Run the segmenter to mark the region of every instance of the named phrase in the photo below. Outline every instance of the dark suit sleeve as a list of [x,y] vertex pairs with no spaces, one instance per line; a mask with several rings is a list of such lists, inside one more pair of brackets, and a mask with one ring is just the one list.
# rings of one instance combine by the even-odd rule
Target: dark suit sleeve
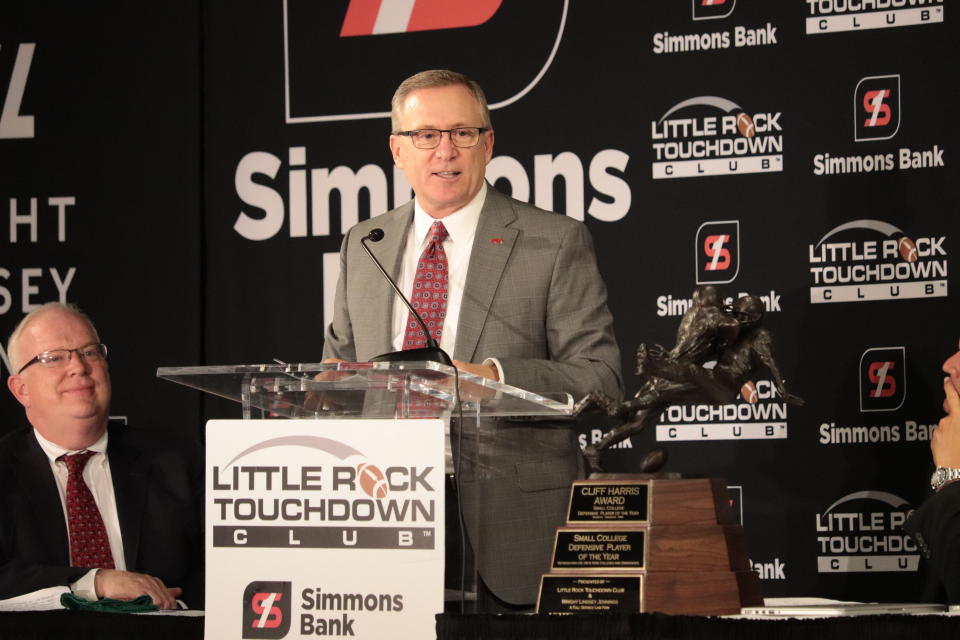
[[622,397],[623,387],[620,371],[620,353],[614,336],[612,316],[607,306],[606,288],[598,269],[592,240],[585,224],[568,224],[556,254],[547,295],[545,325],[548,359],[498,357],[504,373],[506,383],[519,388],[537,391],[565,391],[577,398],[593,391],[601,391],[617,400]]
[[348,231],[343,240],[340,252],[340,272],[336,288],[333,320],[326,330],[323,351],[323,359],[336,358],[350,362],[356,361],[356,348],[354,342],[353,330],[347,302],[347,256],[351,232]]
[[915,539],[920,550],[935,575],[945,589],[949,603],[960,603],[960,482],[954,482],[945,486],[938,492],[932,495],[917,509],[913,512],[904,525],[904,530]]
[[[67,586],[79,579],[90,570],[89,569],[66,566],[48,565],[19,561],[0,552],[0,599],[6,599],[41,589],[56,586]],[[5,530],[2,535],[7,535]]]
[[89,569],[69,566],[67,534],[62,507],[49,465],[30,428],[16,430],[0,440],[0,598],[7,598],[54,586],[67,586],[84,575]]

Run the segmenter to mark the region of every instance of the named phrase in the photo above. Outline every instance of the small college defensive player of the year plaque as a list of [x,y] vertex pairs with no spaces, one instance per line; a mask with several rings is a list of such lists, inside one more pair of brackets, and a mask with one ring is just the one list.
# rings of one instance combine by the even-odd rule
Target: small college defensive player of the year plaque
[[634,479],[609,479],[597,480],[575,480],[572,485],[568,514],[568,523],[573,524],[600,523],[618,523],[647,524],[650,509],[650,484],[648,480]]
[[608,571],[623,570],[634,571],[646,568],[645,557],[647,530],[643,528],[603,528],[559,527],[556,533],[551,571]]
[[537,611],[573,613],[641,613],[642,607],[643,575],[578,575],[546,574],[542,576],[537,606]]

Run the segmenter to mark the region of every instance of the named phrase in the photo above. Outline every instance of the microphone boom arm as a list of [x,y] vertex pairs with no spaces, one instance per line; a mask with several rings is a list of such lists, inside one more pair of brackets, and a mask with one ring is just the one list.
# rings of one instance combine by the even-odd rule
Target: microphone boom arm
[[424,333],[427,347],[419,349],[413,349],[397,352],[393,352],[377,356],[371,361],[424,360],[433,361],[452,366],[452,362],[448,354],[441,349],[436,341],[432,336],[421,316],[415,309],[366,244],[367,239],[378,243],[384,236],[384,232],[380,228],[375,228],[360,240],[361,245],[383,276],[416,319]]

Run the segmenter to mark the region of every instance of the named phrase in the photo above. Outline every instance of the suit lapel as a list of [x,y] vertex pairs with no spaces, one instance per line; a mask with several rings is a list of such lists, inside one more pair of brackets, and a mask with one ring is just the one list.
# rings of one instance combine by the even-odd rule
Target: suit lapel
[[516,220],[516,215],[508,199],[488,184],[485,202],[479,219],[464,289],[459,318],[454,358],[470,362],[474,361],[478,344],[484,324],[495,294],[500,284],[508,259],[514,248],[519,231],[508,226]]
[[13,463],[15,476],[24,497],[24,504],[29,506],[30,514],[23,514],[23,522],[39,522],[41,526],[32,530],[37,548],[49,550],[56,559],[56,563],[66,566],[70,564],[68,535],[63,506],[49,462],[31,430],[25,432],[23,444]]
[[[384,220],[380,226],[384,232],[384,239],[378,243],[369,243],[368,245],[391,277],[397,281],[399,277],[403,252],[408,231],[413,218],[413,200],[402,206],[394,216]],[[394,305],[397,301],[395,292],[378,272],[369,282],[374,283],[376,294],[371,296],[370,318],[377,319],[374,333],[374,342],[373,355],[393,351],[392,340],[393,315]],[[370,263],[370,268],[376,270],[376,266]],[[363,260],[369,260],[365,255]]]
[[123,544],[127,570],[136,570],[144,508],[147,500],[146,494],[148,469],[145,461],[141,459],[140,452],[126,444],[120,434],[120,429],[111,429],[108,444],[109,462]]

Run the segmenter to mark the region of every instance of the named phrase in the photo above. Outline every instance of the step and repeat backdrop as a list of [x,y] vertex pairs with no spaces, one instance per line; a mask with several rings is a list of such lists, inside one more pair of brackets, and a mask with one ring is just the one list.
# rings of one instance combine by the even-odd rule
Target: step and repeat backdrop
[[[916,600],[924,580],[919,552],[898,526],[928,492],[930,431],[942,415],[941,362],[958,348],[960,307],[951,298],[951,263],[958,232],[959,181],[950,151],[958,144],[957,27],[941,0],[681,0],[588,2],[584,0],[337,0],[250,0],[192,3],[19,3],[0,12],[0,331],[6,336],[23,314],[46,300],[76,302],[95,318],[111,351],[116,413],[139,425],[200,433],[204,419],[238,417],[239,409],[154,378],[156,366],[320,360],[337,274],[337,253],[345,230],[410,199],[410,187],[391,161],[388,146],[390,96],[401,79],[426,68],[453,68],[476,78],[487,92],[497,136],[487,179],[503,192],[585,222],[593,234],[616,325],[628,395],[638,390],[634,354],[638,343],[671,345],[696,286],[711,283],[729,300],[746,293],[762,297],[786,388],[805,399],[805,407],[786,406],[765,368],[755,377],[756,402],[671,406],[653,427],[607,453],[611,470],[628,471],[654,445],[668,448],[668,470],[725,477],[766,596],[804,595],[863,600]],[[597,441],[614,422],[590,416],[580,424],[582,443]],[[23,423],[21,409],[7,396],[0,405],[4,431]]]

